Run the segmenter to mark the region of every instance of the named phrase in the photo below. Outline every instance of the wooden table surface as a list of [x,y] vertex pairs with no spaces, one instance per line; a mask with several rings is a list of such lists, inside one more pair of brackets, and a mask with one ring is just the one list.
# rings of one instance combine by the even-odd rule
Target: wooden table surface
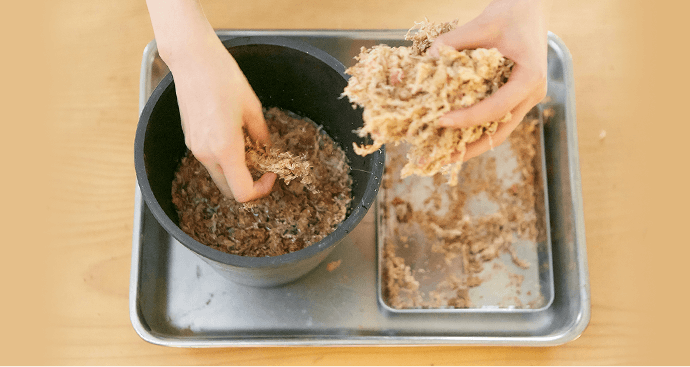
[[[5,112],[2,151],[5,158],[2,228],[6,238],[0,276],[5,292],[1,363],[112,364],[573,364],[690,363],[686,330],[690,327],[687,310],[689,241],[685,231],[688,219],[688,119],[681,111],[688,103],[687,8],[671,2],[611,0],[553,1],[549,29],[561,37],[573,55],[579,144],[587,247],[591,284],[592,318],[581,338],[561,346],[545,348],[471,347],[317,347],[181,349],[151,345],[138,337],[129,321],[128,298],[134,197],[133,140],[138,117],[139,72],[143,48],[154,37],[144,0],[97,1],[67,0],[5,5],[1,28],[4,45],[2,107]],[[265,29],[406,29],[419,19],[468,21],[482,10],[489,0],[395,0],[287,0],[202,1],[214,28]]]

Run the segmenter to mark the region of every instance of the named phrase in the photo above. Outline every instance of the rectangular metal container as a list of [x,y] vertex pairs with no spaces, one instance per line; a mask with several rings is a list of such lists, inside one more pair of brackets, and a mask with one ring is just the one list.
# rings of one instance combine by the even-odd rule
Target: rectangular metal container
[[[440,218],[447,215],[452,200],[449,192],[462,193],[462,213],[469,220],[486,219],[499,210],[501,205],[508,205],[504,197],[490,199],[484,190],[475,193],[472,185],[461,182],[454,188],[448,187],[445,182],[441,185],[434,184],[435,178],[414,176],[400,179],[400,166],[389,169],[393,161],[404,159],[408,148],[403,145],[387,146],[386,171],[383,182],[390,180],[395,183],[382,186],[377,202],[377,226],[379,302],[386,312],[402,314],[465,313],[479,314],[506,313],[520,315],[543,311],[550,306],[554,298],[553,270],[548,205],[548,201],[542,109],[537,105],[525,118],[537,122],[534,137],[535,158],[531,164],[535,174],[534,191],[535,206],[528,208],[519,208],[524,216],[534,216],[537,233],[536,239],[521,239],[513,232],[513,240],[510,246],[519,260],[529,265],[526,269],[516,265],[510,253],[504,252],[492,260],[483,263],[483,269],[479,276],[482,280],[481,284],[469,288],[465,297],[473,304],[460,308],[451,307],[423,306],[394,308],[385,295],[385,263],[384,244],[391,246],[398,260],[403,260],[420,291],[412,292],[429,302],[432,291],[451,299],[457,297],[457,290],[447,286],[452,277],[463,277],[463,256],[458,256],[451,260],[433,249],[439,238],[424,232],[418,223],[399,223],[394,212],[396,200],[415,211],[431,213]],[[500,195],[506,195],[511,186],[522,182],[522,173],[518,168],[518,159],[511,145],[514,141],[509,138],[506,142],[474,159],[482,159],[474,165],[465,164],[462,172],[466,177],[485,178],[488,160],[495,162],[495,180],[490,188],[499,188]],[[413,302],[409,294],[398,296],[409,303]],[[495,240],[487,235],[478,241]],[[433,204],[434,198],[442,203]]]
[[[130,317],[136,332],[146,341],[160,345],[184,347],[209,347],[263,345],[459,345],[474,344],[485,345],[542,346],[562,344],[578,337],[589,322],[590,310],[589,287],[577,144],[572,62],[568,50],[558,37],[549,33],[548,103],[541,107],[553,109],[554,114],[544,125],[544,155],[549,206],[553,278],[553,300],[542,308],[521,312],[487,312],[481,309],[446,313],[395,313],[382,306],[379,297],[376,217],[373,209],[325,262],[304,278],[284,287],[264,289],[247,287],[230,283],[166,233],[150,212],[136,187],[130,293]],[[404,45],[404,31],[346,31],[324,30],[292,31],[217,31],[220,36],[273,35],[298,38],[326,51],[349,67],[361,48],[383,43],[393,46]],[[144,105],[152,90],[168,71],[153,41],[145,48],[142,62],[140,92],[140,108]],[[329,272],[327,263],[339,260],[342,265]]]

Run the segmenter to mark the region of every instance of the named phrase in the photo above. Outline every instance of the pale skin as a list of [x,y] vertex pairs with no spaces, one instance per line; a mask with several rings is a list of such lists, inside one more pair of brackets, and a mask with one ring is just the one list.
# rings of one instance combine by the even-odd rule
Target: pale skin
[[[277,176],[273,173],[266,173],[254,182],[246,165],[244,150],[244,127],[251,139],[269,145],[271,141],[260,103],[236,62],[223,46],[205,16],[198,0],[146,0],[160,55],[169,67],[174,77],[186,145],[206,168],[223,194],[240,202],[246,202],[267,196],[271,191]],[[468,108],[449,112],[441,120],[441,124],[456,128],[472,126],[499,119],[511,111],[512,119],[501,124],[490,140],[485,136],[468,146],[464,159],[468,160],[502,143],[523,119],[527,112],[546,96],[546,68],[547,36],[543,0],[493,0],[477,18],[441,36],[433,43],[429,52],[437,55],[439,46],[444,45],[460,49],[494,47],[516,63],[508,82],[491,96]]]
[[495,0],[489,4],[479,16],[454,30],[439,36],[428,50],[433,55],[438,55],[438,48],[442,45],[453,47],[457,49],[490,48],[497,48],[502,54],[516,63],[508,82],[491,96],[467,108],[450,112],[442,117],[440,123],[448,127],[469,127],[490,121],[499,120],[509,112],[513,115],[510,120],[500,124],[495,134],[490,139],[487,135],[468,145],[464,160],[477,156],[502,143],[523,119],[528,112],[546,96],[547,76],[547,31],[545,19],[545,5],[543,0]]
[[198,0],[146,0],[150,15],[160,55],[169,67],[174,77],[186,145],[206,168],[214,181],[223,194],[240,202],[246,202],[266,196],[270,193],[276,178],[276,173],[267,173],[254,182],[245,162],[243,127],[250,138],[270,146],[270,136],[263,116],[261,104],[236,62],[223,46],[204,15]]

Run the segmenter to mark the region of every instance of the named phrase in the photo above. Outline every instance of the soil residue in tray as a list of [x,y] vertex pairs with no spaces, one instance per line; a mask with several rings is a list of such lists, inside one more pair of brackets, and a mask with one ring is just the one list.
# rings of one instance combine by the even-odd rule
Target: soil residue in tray
[[270,149],[256,145],[247,139],[245,149],[248,166],[255,179],[265,172],[276,172],[279,178],[268,197],[244,204],[224,196],[216,186],[205,168],[190,152],[183,158],[175,175],[172,187],[173,202],[177,209],[180,228],[194,239],[208,246],[231,254],[256,257],[275,256],[297,251],[319,241],[335,230],[338,225],[345,219],[351,199],[351,179],[348,173],[350,169],[345,154],[324,131],[312,121],[273,107],[264,113],[273,144]]
[[[520,239],[535,242],[544,240],[545,230],[540,222],[544,212],[538,206],[540,186],[537,149],[539,145],[537,118],[528,118],[519,125],[509,138],[511,154],[518,160],[512,174],[520,179],[506,189],[498,176],[496,160],[492,157],[480,156],[468,161],[459,176],[460,185],[454,187],[445,184],[440,174],[436,175],[423,203],[414,203],[416,194],[393,194],[392,187],[404,184],[398,172],[404,161],[404,155],[389,151],[386,174],[383,181],[384,191],[383,220],[393,229],[386,237],[383,250],[383,294],[386,301],[392,308],[463,308],[474,307],[469,290],[482,284],[486,279],[482,277],[485,266],[504,253],[508,254],[517,268],[525,269],[534,265],[519,258],[514,245],[515,240]],[[469,213],[465,205],[479,195],[498,205],[497,209],[491,214]],[[410,257],[416,259],[421,257],[428,258],[437,257],[445,270],[439,273],[438,267],[425,268],[409,263]],[[519,288],[525,278],[517,274],[508,274],[511,286]],[[433,277],[432,289],[423,290],[419,280],[425,277]],[[510,302],[518,307],[525,306],[518,302]]]

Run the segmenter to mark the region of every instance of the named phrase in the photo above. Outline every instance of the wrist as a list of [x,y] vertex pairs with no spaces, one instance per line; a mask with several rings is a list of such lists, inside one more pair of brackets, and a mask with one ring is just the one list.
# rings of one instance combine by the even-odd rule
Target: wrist
[[185,68],[189,65],[205,60],[209,59],[213,53],[217,52],[221,49],[226,52],[222,44],[213,30],[209,26],[209,29],[202,32],[190,32],[181,37],[177,37],[173,39],[157,40],[158,50],[161,57],[171,70]]

